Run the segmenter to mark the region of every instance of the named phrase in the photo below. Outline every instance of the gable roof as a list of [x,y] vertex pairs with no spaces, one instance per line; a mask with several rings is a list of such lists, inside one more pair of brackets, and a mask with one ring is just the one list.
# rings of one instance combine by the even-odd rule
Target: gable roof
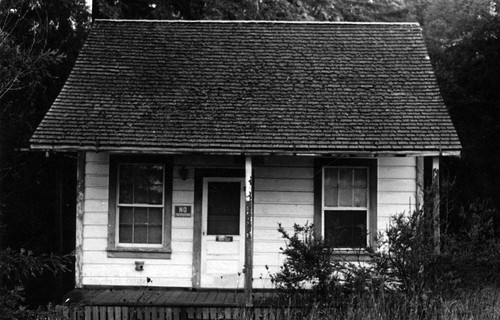
[[413,23],[349,23],[189,21],[126,21],[97,20],[63,89],[31,139],[33,149],[165,152],[202,152],[264,154],[268,153],[289,154],[381,153],[458,154],[461,147],[457,134],[439,92],[419,26]]

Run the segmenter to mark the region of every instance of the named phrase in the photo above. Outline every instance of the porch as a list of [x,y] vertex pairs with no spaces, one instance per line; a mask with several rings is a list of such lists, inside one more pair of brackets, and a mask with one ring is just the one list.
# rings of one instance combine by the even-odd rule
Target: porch
[[299,298],[295,301],[285,301],[274,290],[257,291],[253,293],[254,306],[245,308],[245,294],[243,290],[205,289],[196,290],[164,288],[146,288],[95,288],[75,289],[66,295],[67,313],[66,317],[72,320],[150,320],[157,319],[161,320],[216,319],[288,319],[291,312],[298,312],[302,303]]

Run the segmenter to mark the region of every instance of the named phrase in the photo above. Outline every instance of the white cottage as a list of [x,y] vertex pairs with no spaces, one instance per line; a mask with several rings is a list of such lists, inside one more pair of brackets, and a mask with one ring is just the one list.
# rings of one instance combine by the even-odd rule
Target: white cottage
[[359,23],[195,21],[117,21],[97,20],[63,89],[31,139],[31,149],[60,152],[78,152],[78,194],[76,249],[76,288],[134,286],[199,288],[271,288],[268,274],[277,271],[284,257],[279,252],[284,243],[277,231],[278,222],[290,229],[295,224],[314,223],[316,232],[332,242],[344,258],[373,245],[374,235],[388,225],[390,215],[413,210],[422,203],[424,157],[436,157],[459,155],[461,147],[456,132],[440,95],[419,26],[413,23]]

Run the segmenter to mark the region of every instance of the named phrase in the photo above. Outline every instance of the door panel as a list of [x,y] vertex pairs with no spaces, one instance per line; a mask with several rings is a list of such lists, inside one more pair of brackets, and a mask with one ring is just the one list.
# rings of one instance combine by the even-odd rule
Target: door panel
[[242,178],[204,178],[203,187],[202,219],[201,264],[200,287],[230,288],[243,287],[244,245],[244,186]]

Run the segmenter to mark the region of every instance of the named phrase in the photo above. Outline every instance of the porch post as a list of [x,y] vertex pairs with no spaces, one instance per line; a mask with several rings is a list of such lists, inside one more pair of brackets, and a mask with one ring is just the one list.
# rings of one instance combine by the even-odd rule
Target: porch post
[[245,284],[244,282],[245,300],[246,306],[252,306],[253,304],[252,294],[253,268],[253,222],[254,214],[253,209],[252,168],[252,160],[251,156],[246,156],[245,159]]
[[77,188],[76,211],[76,220],[75,257],[75,288],[82,288],[83,284],[83,272],[82,274],[83,266],[83,224],[85,192],[85,152],[78,152],[77,165]]
[[417,186],[416,197],[416,208],[414,208],[418,211],[422,211],[424,206],[424,157],[420,156],[421,157],[416,157],[416,182]]
[[434,194],[433,201],[432,221],[433,225],[434,232],[433,236],[434,240],[434,251],[436,254],[440,254],[440,192],[439,169],[439,157],[432,157],[432,189]]

